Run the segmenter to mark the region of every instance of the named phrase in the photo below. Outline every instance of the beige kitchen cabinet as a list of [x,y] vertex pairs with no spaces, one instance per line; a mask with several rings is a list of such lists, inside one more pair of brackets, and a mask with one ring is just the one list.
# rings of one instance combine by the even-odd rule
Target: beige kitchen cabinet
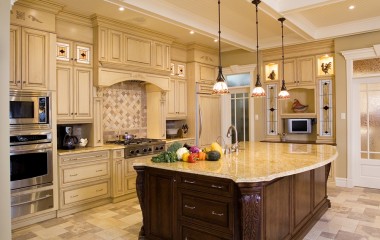
[[302,57],[294,59],[288,59],[285,64],[285,77],[286,85],[290,87],[307,86],[315,85],[315,63],[314,56],[305,56],[307,57]]
[[57,119],[59,123],[74,122],[92,122],[92,107],[93,101],[92,96],[93,88],[92,69],[68,66],[64,65],[57,65]]
[[[123,33],[118,31],[112,30],[108,30],[108,38],[105,39],[108,40],[107,48],[108,46],[108,54],[106,54],[108,57],[107,61],[115,63],[122,63],[123,61],[123,55],[124,51],[123,44]],[[100,41],[104,41],[104,39],[97,39]],[[103,43],[100,44],[104,45]]]
[[10,30],[10,89],[37,90],[48,90],[49,70],[49,59],[50,53],[49,49],[50,39],[50,33],[42,31],[16,26],[11,25]]
[[171,67],[170,60],[170,52],[171,48],[169,44],[165,44],[160,42],[153,42],[153,67],[159,70],[170,71],[170,65]]
[[117,202],[135,197],[136,197],[136,178],[137,174],[133,167],[133,163],[143,158],[148,158],[146,157],[141,157],[125,159],[124,156],[124,149],[119,149],[115,150],[112,150],[113,161],[112,182],[112,196],[113,202]]
[[111,175],[109,151],[107,150],[100,151],[94,151],[69,154],[58,154],[59,170],[58,169],[59,176],[59,203],[58,216],[62,216],[86,209],[109,202],[109,198],[111,194]]
[[93,45],[84,43],[71,41],[69,40],[61,39],[57,39],[56,48],[56,55],[57,63],[60,64],[65,64],[77,66],[88,67],[92,67],[92,46]]
[[206,84],[214,84],[216,80],[216,67],[211,65],[204,64],[196,62],[194,62],[188,64],[188,78],[190,79],[194,79],[196,82]]
[[172,78],[169,82],[169,92],[167,92],[166,97],[167,115],[167,119],[185,119],[187,115],[187,81],[184,79],[180,79]]
[[334,108],[335,108],[333,95],[334,89],[334,84],[332,76],[328,76],[317,80],[318,86],[317,102],[318,108],[317,106],[318,111],[317,112],[319,120],[317,124],[317,142],[322,143],[335,143],[334,124]]
[[102,97],[95,97],[94,99],[94,103],[93,110],[94,108],[93,117],[93,125],[92,134],[93,146],[102,146],[103,144],[103,101]]
[[186,63],[178,62],[171,62],[170,67],[170,74],[172,77],[185,78],[186,78]]

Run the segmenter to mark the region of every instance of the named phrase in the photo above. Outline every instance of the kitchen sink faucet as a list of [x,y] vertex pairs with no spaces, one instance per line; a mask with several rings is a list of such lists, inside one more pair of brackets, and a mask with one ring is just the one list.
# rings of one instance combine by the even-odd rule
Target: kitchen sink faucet
[[232,130],[236,131],[235,132],[235,143],[232,144],[232,146],[229,150],[230,152],[233,151],[238,152],[238,133],[236,127],[233,125],[231,125],[228,129],[226,136],[229,138],[230,138],[232,134]]

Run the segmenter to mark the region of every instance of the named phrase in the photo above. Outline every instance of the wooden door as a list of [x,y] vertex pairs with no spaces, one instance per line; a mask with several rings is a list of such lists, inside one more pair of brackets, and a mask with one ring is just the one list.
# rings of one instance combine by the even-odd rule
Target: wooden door
[[175,100],[176,92],[176,87],[175,89],[176,83],[176,79],[170,79],[169,84],[169,90],[166,95],[167,116],[168,117],[176,117],[176,109],[175,105],[176,99]]
[[41,31],[31,29],[23,28],[22,33],[22,88],[27,89],[46,90],[48,81],[48,70],[49,62],[48,64],[49,54],[49,33]]
[[74,101],[74,118],[84,120],[92,120],[92,93],[93,89],[92,76],[92,70],[87,68],[74,68],[74,89],[73,93]]
[[11,24],[10,29],[10,77],[9,84],[11,89],[20,89],[21,87],[21,28],[17,26],[12,26]]
[[124,193],[124,165],[125,163],[124,158],[120,158],[122,159],[117,159],[113,160],[113,164],[112,181],[113,188],[112,195],[113,197],[117,197],[123,195]]
[[297,60],[297,64],[298,74],[297,81],[299,85],[313,85],[315,82],[315,72],[314,70],[315,66],[314,61],[315,63],[314,56],[307,56],[309,57],[298,58]]
[[176,107],[176,111],[178,115],[182,117],[186,117],[187,113],[187,81],[182,79],[177,79],[176,82],[176,93],[175,91],[176,97],[176,104],[175,102]]
[[57,85],[57,107],[56,105],[57,113],[57,120],[71,120],[73,117],[74,112],[73,107],[73,100],[72,93],[73,89],[72,72],[72,67],[68,66],[57,65],[56,75]]
[[176,211],[177,204],[174,191],[176,182],[174,172],[154,169],[150,169],[146,173],[146,181],[147,185],[146,190],[147,191],[145,201],[147,211],[147,215],[144,218],[144,226],[148,239],[177,239],[175,231],[178,223],[177,222]]

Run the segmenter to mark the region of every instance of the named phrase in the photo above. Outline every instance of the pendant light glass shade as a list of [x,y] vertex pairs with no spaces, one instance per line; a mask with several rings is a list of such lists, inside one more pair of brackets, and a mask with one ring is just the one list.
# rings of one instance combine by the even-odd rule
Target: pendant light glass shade
[[259,40],[258,33],[258,4],[262,1],[258,0],[253,0],[252,3],[256,5],[256,30],[257,44],[256,48],[257,62],[257,77],[255,85],[255,87],[252,92],[251,96],[254,97],[265,97],[266,95],[265,91],[262,86],[260,79],[260,74],[259,55],[259,45],[258,38]]
[[281,100],[285,100],[290,98],[290,95],[285,85],[284,72],[284,41],[283,26],[283,22],[287,19],[283,18],[280,18],[277,20],[281,22],[282,36],[282,77],[283,77],[281,89],[280,93],[278,95],[278,99]]
[[218,75],[216,81],[215,85],[214,83],[212,94],[220,94],[218,95],[224,94],[228,94],[229,92],[228,87],[225,81],[225,79],[222,72],[221,55],[221,41],[220,34],[221,36],[220,23],[220,0],[218,0],[218,12],[219,28],[218,35],[219,53],[219,58]]

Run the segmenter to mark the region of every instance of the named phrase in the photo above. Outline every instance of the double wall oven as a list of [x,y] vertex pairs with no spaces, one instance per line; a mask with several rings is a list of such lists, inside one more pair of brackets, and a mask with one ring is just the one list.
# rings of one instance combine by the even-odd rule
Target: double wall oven
[[11,212],[12,218],[15,218],[48,209],[53,207],[53,156],[50,108],[51,95],[47,92],[30,92],[10,91],[10,105],[9,120],[11,132],[10,133],[10,176],[11,198]]

